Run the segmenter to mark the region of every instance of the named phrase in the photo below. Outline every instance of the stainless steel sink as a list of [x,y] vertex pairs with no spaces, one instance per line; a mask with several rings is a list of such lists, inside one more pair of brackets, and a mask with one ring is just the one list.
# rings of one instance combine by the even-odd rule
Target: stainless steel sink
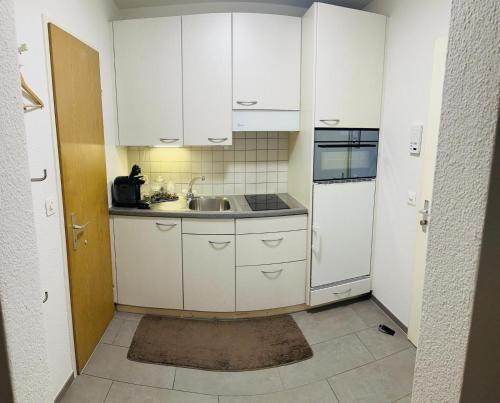
[[223,211],[230,210],[231,206],[229,200],[224,197],[195,197],[189,201],[188,206],[189,210],[202,211]]

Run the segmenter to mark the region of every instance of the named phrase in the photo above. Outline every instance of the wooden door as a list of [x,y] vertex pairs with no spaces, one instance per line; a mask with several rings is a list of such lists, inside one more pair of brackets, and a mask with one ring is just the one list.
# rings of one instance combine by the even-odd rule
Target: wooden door
[[315,127],[370,128],[379,128],[382,91],[386,17],[376,14],[317,2],[318,11],[317,18],[316,78],[316,102]]
[[119,140],[121,145],[161,146],[179,146],[183,145],[182,101],[181,16],[171,17],[113,21],[116,80],[117,102],[119,129]]
[[116,262],[118,303],[125,305],[171,309],[183,309],[182,258],[181,218],[120,217],[116,216],[113,219]]
[[184,145],[230,145],[232,141],[232,51],[231,14],[225,13],[189,15],[182,17],[183,84],[184,116]]
[[422,299],[427,251],[428,229],[430,218],[433,186],[440,120],[446,60],[447,45],[448,39],[446,35],[436,40],[434,51],[434,63],[433,67],[427,127],[424,131],[422,153],[422,172],[418,206],[419,210],[416,219],[417,230],[413,273],[412,280],[410,316],[408,331],[408,337],[414,345],[418,345],[422,304]]
[[110,241],[103,127],[99,62],[98,52],[54,25],[49,23],[49,37],[56,122],[62,185],[73,325],[78,372],[83,368],[100,339],[113,316],[114,309],[113,298]]
[[248,13],[234,13],[233,18],[233,109],[282,110],[300,110],[300,71],[301,39],[301,18],[279,15]]

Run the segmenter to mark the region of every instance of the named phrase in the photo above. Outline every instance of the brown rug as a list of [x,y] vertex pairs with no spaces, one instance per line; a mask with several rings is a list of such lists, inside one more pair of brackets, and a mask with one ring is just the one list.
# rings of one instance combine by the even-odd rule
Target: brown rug
[[142,318],[137,329],[128,352],[128,359],[141,362],[218,371],[238,371],[262,369],[289,364],[311,358],[313,354],[310,347],[293,318],[289,315],[260,318],[229,320],[208,320],[186,319],[147,315]]

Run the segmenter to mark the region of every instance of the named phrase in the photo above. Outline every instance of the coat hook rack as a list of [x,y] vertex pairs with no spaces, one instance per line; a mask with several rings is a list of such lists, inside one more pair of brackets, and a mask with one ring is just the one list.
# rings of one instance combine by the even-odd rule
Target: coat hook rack
[[44,181],[47,177],[47,170],[45,169],[43,169],[43,175],[44,176],[40,177],[31,178],[31,182],[40,182]]
[[22,74],[20,75],[21,79],[21,86],[23,91],[30,97],[33,102],[32,104],[27,104],[23,105],[23,108],[25,112],[36,109],[39,109],[44,107],[44,103],[28,85],[24,79],[23,75]]

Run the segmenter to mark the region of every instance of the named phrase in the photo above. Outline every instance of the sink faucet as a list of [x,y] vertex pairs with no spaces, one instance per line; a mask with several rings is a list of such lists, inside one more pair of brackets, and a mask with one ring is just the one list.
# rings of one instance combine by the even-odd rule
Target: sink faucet
[[194,194],[193,193],[192,188],[195,182],[200,179],[203,181],[205,181],[205,176],[199,176],[191,179],[188,186],[188,190],[186,194],[186,198],[188,201],[194,198]]

